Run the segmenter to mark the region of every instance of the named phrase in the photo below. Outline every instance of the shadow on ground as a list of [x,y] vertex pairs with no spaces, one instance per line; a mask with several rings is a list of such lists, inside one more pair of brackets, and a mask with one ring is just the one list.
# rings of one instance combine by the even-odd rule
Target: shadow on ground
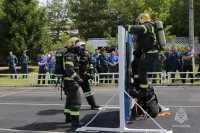
[[36,114],[39,115],[54,115],[59,114],[61,114],[59,113],[64,114],[63,110],[49,109],[50,110],[46,110],[40,111]]

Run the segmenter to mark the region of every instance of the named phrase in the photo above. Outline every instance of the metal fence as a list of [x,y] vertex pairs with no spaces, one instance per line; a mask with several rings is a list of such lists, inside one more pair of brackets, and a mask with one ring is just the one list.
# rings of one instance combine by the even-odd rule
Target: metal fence
[[[149,72],[148,75],[148,81],[152,83],[154,85],[188,85],[186,84],[200,85],[200,73],[196,72],[167,72],[169,73],[163,72],[165,73],[159,72]],[[21,85],[41,86],[55,86],[56,83],[58,79],[55,76],[55,79],[52,79],[53,74],[12,74],[13,75],[13,79],[10,78],[11,74],[4,74],[0,74],[0,84],[1,86],[6,85],[16,86]],[[118,85],[119,81],[119,73],[98,73],[100,74],[95,74],[95,78],[93,80],[89,80],[90,85]],[[186,76],[184,79],[183,75],[186,74]],[[190,81],[192,78],[193,82],[191,83]],[[41,76],[41,79],[38,79],[39,76]],[[173,77],[174,74],[177,77]],[[185,80],[185,83],[183,83],[183,80]],[[40,83],[37,81],[40,80]],[[189,76],[190,73],[190,78]],[[24,79],[23,77],[24,75]],[[44,75],[44,79],[43,77]]]

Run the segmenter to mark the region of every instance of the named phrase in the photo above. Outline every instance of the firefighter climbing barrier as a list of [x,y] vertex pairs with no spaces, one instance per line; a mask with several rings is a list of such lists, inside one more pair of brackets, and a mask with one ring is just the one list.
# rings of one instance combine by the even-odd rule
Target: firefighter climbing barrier
[[[83,127],[77,129],[76,131],[94,131],[98,132],[99,131],[118,132],[122,133],[127,132],[133,132],[137,133],[140,132],[149,133],[147,132],[156,133],[173,133],[173,131],[167,131],[165,128],[164,130],[160,124],[159,124],[138,104],[137,103],[132,97],[130,97],[127,84],[127,77],[131,76],[129,75],[128,75],[127,71],[129,68],[127,67],[131,65],[128,63],[127,62],[126,53],[127,51],[126,46],[128,46],[127,40],[128,34],[122,26],[119,26],[118,29],[118,37],[119,57],[119,81],[118,90],[111,98],[98,112],[92,120]],[[88,127],[89,124],[99,115],[102,110],[106,110],[107,109],[107,105],[117,96],[119,96],[119,107],[111,107],[108,109],[118,109],[119,111],[119,117],[120,119],[119,124],[119,128],[115,128],[95,127]],[[130,110],[136,103],[140,109],[141,108],[146,115],[160,128],[158,129],[130,129],[126,127],[127,123],[131,116],[130,111]]]

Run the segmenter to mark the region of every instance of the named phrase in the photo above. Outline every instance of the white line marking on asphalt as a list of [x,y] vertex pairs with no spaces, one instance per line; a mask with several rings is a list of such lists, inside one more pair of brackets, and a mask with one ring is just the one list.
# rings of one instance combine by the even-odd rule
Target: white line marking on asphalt
[[[38,106],[63,106],[66,104],[62,103],[64,104],[40,104],[26,103],[0,103],[0,105],[22,105],[35,106],[33,105]],[[119,105],[108,105],[108,107],[119,107]],[[83,107],[87,107],[91,105],[89,105],[80,105]],[[105,105],[101,105],[99,106],[103,106]]]
[[25,130],[20,130],[12,129],[8,129],[0,128],[0,130],[5,131],[19,132],[29,132],[42,133],[67,133],[65,132],[58,132],[44,131],[39,131]]
[[27,90],[19,91],[7,94],[3,95],[0,96],[0,98],[3,97],[15,94],[28,91],[32,90],[33,89],[29,89]]

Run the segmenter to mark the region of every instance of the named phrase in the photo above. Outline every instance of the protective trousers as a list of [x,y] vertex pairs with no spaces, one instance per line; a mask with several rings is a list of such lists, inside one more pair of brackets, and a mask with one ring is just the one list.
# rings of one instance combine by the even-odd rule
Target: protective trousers
[[149,67],[151,67],[157,58],[158,54],[159,53],[146,53],[141,56],[136,57],[133,61],[132,64],[132,70],[133,74],[134,84],[136,88],[137,89],[142,90],[140,91],[146,92],[148,87],[147,74],[147,70],[148,72]]
[[88,79],[84,79],[83,77],[83,83],[80,85],[84,93],[84,95],[89,105],[93,106],[96,105],[93,95],[93,93],[92,92],[89,84]]
[[78,86],[79,86],[77,82],[73,81],[64,80],[64,89],[66,96],[66,100],[64,114],[67,115],[75,116],[79,116],[79,112],[81,105],[81,97],[80,92],[78,88]]

